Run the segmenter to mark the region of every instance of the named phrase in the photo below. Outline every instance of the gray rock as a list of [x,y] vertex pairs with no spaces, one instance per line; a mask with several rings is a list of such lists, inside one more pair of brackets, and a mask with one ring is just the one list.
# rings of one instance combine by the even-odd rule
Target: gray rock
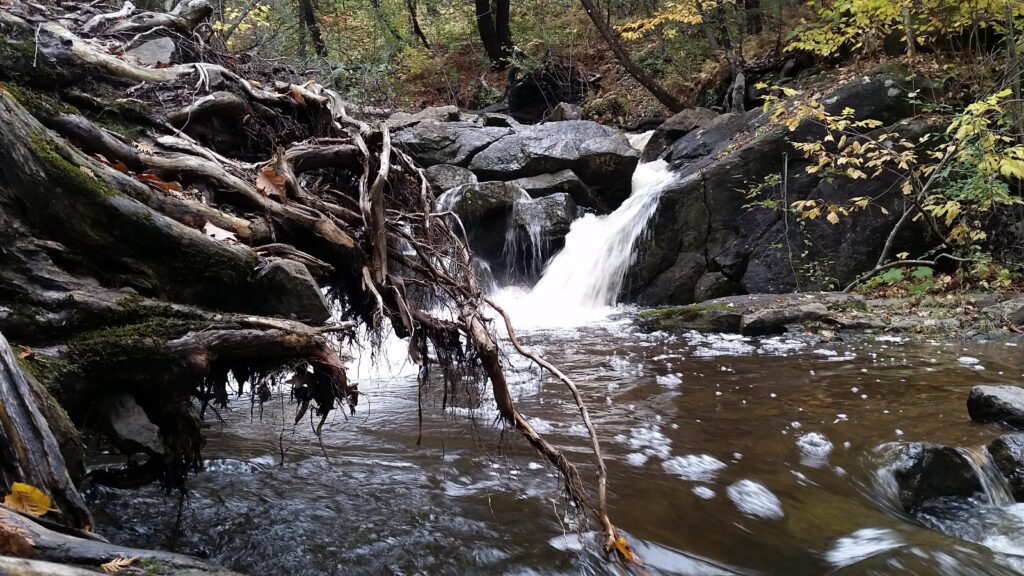
[[983,489],[971,463],[955,448],[928,443],[911,443],[902,447],[894,464],[893,471],[898,489],[899,500],[905,511],[912,514],[923,504],[933,499],[950,497],[969,498]]
[[568,193],[578,205],[600,211],[606,210],[601,201],[594,195],[590,189],[572,170],[567,169],[555,173],[545,174],[512,180],[512,183],[521,187],[533,198],[538,198],[558,193]]
[[526,192],[515,184],[496,181],[488,181],[458,186],[449,190],[437,200],[440,208],[454,212],[466,223],[478,223],[499,213],[503,218],[511,214],[513,208],[516,203],[528,198]]
[[176,49],[176,45],[172,39],[164,37],[146,42],[137,47],[127,51],[126,54],[142,64],[149,66],[155,66],[159,64],[169,64],[173,62]]
[[630,182],[639,158],[639,152],[630,146],[625,134],[590,121],[565,121],[531,126],[519,132],[498,140],[474,156],[468,167],[483,180],[511,180],[572,169],[610,209],[618,206],[630,194]]
[[582,120],[582,110],[580,106],[574,104],[563,102],[561,102],[552,109],[548,120],[555,122],[559,121]]
[[671,117],[663,123],[655,130],[643,151],[641,158],[641,162],[648,162],[657,158],[672,144],[693,130],[707,128],[719,114],[711,110],[703,108],[690,108],[682,111]]
[[513,211],[512,228],[506,237],[502,257],[503,271],[506,275],[506,281],[517,282],[522,280],[533,281],[539,277],[547,260],[560,250],[565,245],[565,238],[576,215],[576,206],[571,196],[564,193],[559,193],[540,198],[521,201],[515,204]]
[[972,388],[967,401],[968,412],[972,420],[982,423],[1001,423],[1017,429],[1024,429],[1024,388],[1008,385],[979,385]]
[[448,190],[455,187],[468,184],[474,184],[478,182],[476,175],[467,169],[462,167],[446,164],[438,164],[425,169],[424,173],[429,184],[430,184],[435,196],[439,196]]
[[449,105],[440,107],[429,107],[413,114],[405,112],[397,112],[389,117],[385,122],[391,130],[400,130],[428,120],[436,122],[451,122],[461,120],[462,116],[459,110],[456,106]]
[[420,165],[428,167],[438,164],[448,164],[465,166],[475,154],[512,133],[511,129],[496,127],[483,127],[467,122],[441,122],[434,120],[425,120],[398,132],[393,137],[393,142],[408,152]]
[[981,312],[998,324],[1006,324],[1011,323],[1018,326],[1024,326],[1024,296],[1018,296],[1018,297],[985,307]]
[[650,332],[664,331],[671,333],[677,333],[689,331],[735,333],[739,332],[742,324],[742,312],[724,305],[706,306],[702,305],[692,305],[688,306],[664,308],[642,311],[638,314],[636,322],[641,331]]
[[752,335],[760,335],[786,332],[786,325],[824,320],[829,317],[829,309],[822,303],[811,303],[797,306],[759,309],[743,315],[740,330],[743,334]]
[[539,228],[548,241],[559,239],[563,240],[576,216],[576,205],[570,194],[558,193],[543,197],[518,203],[514,212],[514,222],[516,226]]
[[123,453],[129,455],[141,452],[154,455],[164,454],[164,448],[158,427],[151,421],[132,395],[124,393],[105,395],[96,402],[96,413],[114,444]]
[[709,272],[700,277],[694,290],[694,300],[698,303],[716,298],[735,295],[742,292],[742,286],[727,277],[721,272]]
[[987,449],[994,464],[1007,481],[1014,499],[1019,502],[1024,502],[1024,434],[1009,434],[996,439],[988,444]]
[[315,325],[321,325],[331,317],[330,308],[314,278],[303,264],[290,260],[273,260],[261,268],[256,275],[255,284],[262,297],[263,313],[270,315],[296,319]]

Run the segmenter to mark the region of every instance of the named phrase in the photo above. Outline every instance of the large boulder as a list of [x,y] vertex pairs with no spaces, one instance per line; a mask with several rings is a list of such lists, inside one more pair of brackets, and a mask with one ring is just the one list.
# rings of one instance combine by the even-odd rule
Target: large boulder
[[460,110],[455,106],[450,105],[439,107],[428,107],[415,113],[397,112],[389,117],[386,122],[388,126],[392,130],[398,130],[412,126],[424,121],[445,122],[459,121],[462,117]]
[[510,128],[480,126],[473,123],[463,121],[453,122],[443,122],[435,120],[424,120],[395,133],[392,139],[394,143],[408,152],[420,165],[428,167],[438,164],[450,164],[464,167],[475,154],[512,133]]
[[1001,423],[1017,429],[1024,429],[1024,388],[1008,385],[979,385],[972,388],[967,401],[968,412],[972,420],[982,423]]
[[465,168],[446,164],[439,164],[430,167],[424,170],[424,174],[435,196],[439,196],[448,190],[463,185],[470,184],[474,184],[478,182],[477,177],[472,172]]
[[256,273],[255,284],[262,297],[262,313],[294,319],[316,325],[323,324],[331,317],[330,308],[316,281],[303,263],[284,259],[271,261]]
[[[629,273],[622,296],[645,305],[688,304],[698,300],[698,283],[709,274],[719,274],[748,293],[782,293],[800,290],[834,289],[845,285],[873,266],[905,204],[894,174],[885,173],[865,181],[807,173],[808,161],[790,144],[823,137],[819,124],[807,121],[794,130],[770,125],[760,109],[741,114],[723,114],[686,133],[660,153],[679,175],[675,183],[660,194],[658,209],[637,246],[637,258]],[[832,114],[848,107],[855,109],[857,118],[875,118],[912,141],[941,128],[926,117],[899,121],[910,112],[903,80],[898,76],[881,75],[850,82],[822,100]],[[787,211],[771,208],[771,203],[758,204],[758,199],[789,203],[811,198],[844,204],[853,196],[872,196],[871,208],[843,218],[836,225],[822,219],[798,222]],[[896,242],[911,253],[935,244],[926,226],[919,222],[907,227]],[[785,199],[776,186],[762,189],[764,196],[750,197],[751,190],[787,169]]]
[[755,294],[720,297],[696,304],[663,307],[639,312],[637,323],[641,330],[648,332],[663,331],[675,333],[688,331],[740,333],[748,335],[760,335],[785,332],[791,325],[819,322],[836,323],[836,311],[863,305],[864,300],[862,296],[840,293],[801,293],[784,295],[770,294]]
[[706,108],[689,108],[678,113],[668,119],[655,129],[643,150],[641,161],[648,162],[658,158],[669,146],[684,136],[697,129],[706,128],[719,114]]
[[566,121],[536,125],[499,139],[473,157],[468,167],[483,180],[512,180],[570,169],[592,189],[607,209],[615,208],[630,195],[631,179],[639,158],[639,152],[630,145],[623,132],[589,121]]
[[512,281],[524,280],[531,281],[538,278],[547,260],[564,247],[565,239],[576,216],[577,209],[573,197],[564,193],[557,193],[545,197],[518,202],[513,209],[512,228],[507,236],[503,254],[504,269]]
[[982,491],[982,485],[970,461],[955,448],[923,442],[906,444],[901,448],[893,465],[893,474],[897,485],[899,500],[905,511],[912,514],[928,501],[940,498],[968,498]]
[[438,199],[439,209],[449,210],[457,214],[464,224],[470,245],[476,254],[493,264],[500,262],[503,257],[507,238],[516,204],[530,199],[525,191],[514,184],[496,181],[460,185],[449,190]]
[[595,210],[601,210],[603,206],[602,202],[596,197],[590,189],[572,170],[566,169],[554,173],[542,174],[513,180],[512,183],[521,187],[533,198],[538,198],[560,193],[569,194],[578,205]]
[[989,443],[987,449],[995,466],[1007,481],[1012,495],[1017,502],[1024,502],[1024,434],[1009,434],[996,439]]

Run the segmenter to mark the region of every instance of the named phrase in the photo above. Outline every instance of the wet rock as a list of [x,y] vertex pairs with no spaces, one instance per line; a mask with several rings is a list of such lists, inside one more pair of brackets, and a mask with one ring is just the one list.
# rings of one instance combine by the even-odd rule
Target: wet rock
[[462,119],[461,111],[455,106],[450,105],[439,107],[429,107],[413,114],[402,112],[397,112],[389,117],[386,122],[388,126],[391,130],[398,130],[416,125],[423,121],[444,122],[453,122]]
[[512,228],[506,236],[502,256],[503,271],[507,281],[516,282],[521,280],[532,281],[538,279],[545,263],[564,246],[566,236],[576,215],[576,206],[571,196],[564,193],[558,193],[541,198],[519,201],[513,209]]
[[264,314],[295,319],[316,325],[323,324],[331,317],[330,309],[316,281],[304,265],[295,261],[282,259],[273,261],[261,268],[257,273],[255,283],[260,294]]
[[648,162],[658,158],[669,146],[684,136],[696,129],[706,128],[719,115],[715,111],[703,108],[690,108],[682,111],[671,117],[663,123],[655,130],[643,151],[641,162]]
[[676,332],[690,330],[705,332],[728,332],[750,334],[761,334],[783,332],[787,325],[824,320],[831,322],[832,308],[843,308],[861,305],[865,299],[856,295],[822,292],[778,295],[774,294],[755,294],[721,297],[690,305],[658,308],[653,310],[641,312],[637,322],[643,330]]
[[393,142],[404,149],[421,165],[427,167],[439,164],[448,164],[465,166],[475,154],[512,133],[508,128],[479,126],[468,122],[441,122],[434,120],[425,120],[398,132],[393,137]]
[[638,162],[639,152],[630,146],[625,134],[590,121],[565,121],[531,126],[522,131],[499,139],[474,156],[468,167],[483,180],[499,180],[506,181],[571,169],[610,208],[616,207],[629,196],[632,174]]
[[[782,293],[800,290],[834,289],[849,282],[874,265],[891,229],[901,214],[904,200],[892,175],[884,174],[866,181],[807,174],[808,161],[793,151],[791,143],[809,141],[823,136],[820,125],[807,121],[791,132],[784,127],[770,126],[759,109],[743,114],[723,114],[683,135],[660,154],[678,174],[678,179],[660,195],[658,209],[637,246],[637,257],[627,277],[630,298],[644,305],[687,304],[696,301],[696,285],[708,270],[720,270],[739,282],[747,293]],[[933,120],[918,117],[900,121],[914,112],[907,106],[905,83],[900,75],[881,74],[854,80],[822,98],[827,110],[836,113],[847,107],[855,109],[858,118],[875,118],[910,141],[941,129]],[[880,206],[833,224],[819,219],[797,227],[777,210],[752,205],[747,195],[753,185],[787,168],[787,201],[815,198],[836,203],[853,196],[869,195]],[[926,226],[919,222],[907,228],[896,241],[911,252],[926,249],[931,239]],[[802,272],[812,262],[818,267],[813,275]]]
[[156,66],[162,64],[170,64],[174,61],[174,57],[176,52],[176,46],[173,40],[165,37],[149,41],[127,51],[126,54],[142,64],[149,66]]
[[118,450],[127,455],[142,453],[157,455],[164,454],[164,449],[158,427],[151,421],[132,395],[124,393],[105,395],[96,402],[96,417]]
[[912,513],[925,503],[936,498],[951,497],[968,498],[983,489],[973,467],[966,457],[954,448],[930,443],[911,443],[902,447],[893,466],[894,478],[897,484],[900,503],[908,513]]
[[546,242],[559,241],[564,242],[564,238],[576,216],[576,206],[572,197],[564,192],[518,203],[514,212],[514,225],[526,228],[534,227],[541,230]]
[[742,286],[727,277],[721,272],[709,272],[700,277],[694,290],[694,298],[697,303],[721,297],[736,295],[742,292]]
[[582,119],[582,110],[580,106],[564,102],[559,102],[552,110],[548,120],[555,122],[559,121],[580,120]]
[[558,193],[569,194],[578,205],[600,211],[606,210],[601,201],[595,196],[587,185],[571,170],[566,169],[558,172],[517,179],[511,182],[521,187],[533,198],[538,198]]
[[725,304],[696,304],[687,306],[662,308],[642,311],[638,314],[636,322],[639,328],[646,332],[662,331],[676,333],[693,330],[701,332],[718,332],[735,333],[741,331],[743,312]]
[[1024,429],[1024,388],[1007,385],[979,385],[972,388],[967,401],[968,412],[972,420],[982,423],[1001,423],[1017,429]]
[[457,213],[465,226],[470,245],[476,254],[493,263],[501,262],[505,249],[506,239],[516,204],[530,198],[523,189],[511,183],[493,181],[462,185],[451,189],[438,199],[439,207]]
[[1009,434],[996,439],[987,445],[987,449],[996,467],[1008,482],[1011,493],[1016,501],[1024,503],[1024,434]]
[[812,303],[796,306],[759,309],[743,315],[740,331],[748,335],[760,335],[782,333],[786,331],[788,325],[809,322],[821,321],[829,318],[829,309],[822,303]]
[[431,186],[433,192],[435,196],[439,196],[448,190],[462,185],[471,184],[476,184],[478,181],[476,175],[467,169],[462,167],[445,164],[439,164],[425,169],[424,173],[428,182]]

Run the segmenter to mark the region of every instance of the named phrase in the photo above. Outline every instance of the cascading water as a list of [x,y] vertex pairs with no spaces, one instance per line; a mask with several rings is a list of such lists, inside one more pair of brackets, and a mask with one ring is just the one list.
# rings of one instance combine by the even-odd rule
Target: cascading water
[[607,215],[587,215],[575,221],[566,237],[564,249],[549,262],[541,278],[532,290],[525,294],[521,291],[506,290],[498,300],[516,311],[516,319],[532,325],[571,325],[605,316],[615,304],[629,266],[633,263],[635,246],[655,212],[661,192],[676,179],[666,161],[657,160],[637,167],[632,179],[632,194],[618,209]]

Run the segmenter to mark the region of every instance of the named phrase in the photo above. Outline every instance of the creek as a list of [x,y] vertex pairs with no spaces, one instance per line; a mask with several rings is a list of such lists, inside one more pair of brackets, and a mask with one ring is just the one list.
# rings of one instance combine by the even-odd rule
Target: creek
[[[888,470],[894,448],[904,441],[928,441],[977,449],[1001,433],[995,428],[971,423],[964,408],[969,388],[978,383],[1021,383],[1024,352],[1012,342],[955,342],[876,335],[797,334],[760,338],[723,335],[640,333],[631,324],[636,308],[613,304],[636,241],[656,205],[657,191],[672,175],[653,163],[638,170],[632,198],[612,215],[580,218],[535,289],[505,288],[495,294],[519,323],[522,341],[573,376],[587,400],[605,450],[609,469],[611,518],[628,536],[651,574],[1015,574],[1024,569],[1024,505],[1011,503],[991,478],[975,503],[952,502],[929,509],[925,524],[902,513]],[[349,366],[364,395],[354,416],[334,415],[318,442],[307,421],[292,425],[294,407],[279,395],[259,408],[242,396],[209,422],[206,469],[193,479],[179,519],[177,500],[154,487],[135,492],[96,487],[89,495],[100,533],[119,543],[145,547],[171,547],[252,574],[601,574],[622,572],[581,541],[566,510],[559,478],[518,436],[502,430],[486,392],[478,402],[445,400],[438,384],[423,391],[421,421],[416,367],[406,363],[400,341],[375,354],[364,350]],[[512,387],[519,407],[539,432],[568,452],[588,480],[593,474],[586,435],[571,401],[559,383],[510,354],[515,369]],[[982,453],[978,473],[989,479]]]

